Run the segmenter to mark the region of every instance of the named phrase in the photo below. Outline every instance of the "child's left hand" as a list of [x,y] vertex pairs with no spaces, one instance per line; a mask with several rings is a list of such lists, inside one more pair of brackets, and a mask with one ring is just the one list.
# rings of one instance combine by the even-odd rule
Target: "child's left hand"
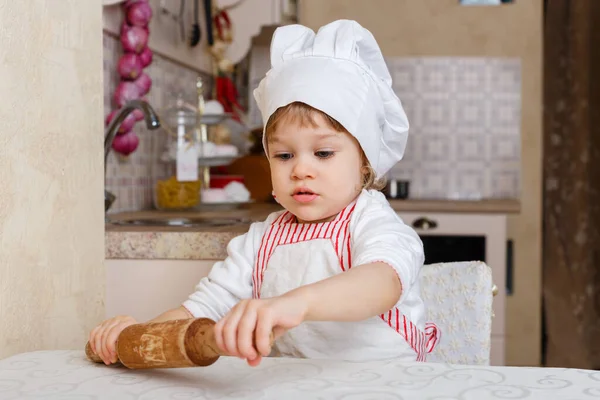
[[230,355],[246,359],[249,365],[254,366],[259,364],[263,356],[268,356],[271,350],[270,335],[272,331],[275,339],[283,335],[286,331],[299,325],[305,318],[308,308],[307,302],[299,296],[289,294],[267,299],[260,299],[242,300],[235,306],[215,326],[215,338],[220,349]]

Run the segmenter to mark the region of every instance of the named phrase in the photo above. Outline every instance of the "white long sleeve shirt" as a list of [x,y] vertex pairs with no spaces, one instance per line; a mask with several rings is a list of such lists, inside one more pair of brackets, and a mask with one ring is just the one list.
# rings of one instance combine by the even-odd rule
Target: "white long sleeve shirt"
[[253,223],[247,233],[233,239],[227,247],[228,257],[223,261],[216,263],[208,276],[200,281],[195,290],[183,304],[195,317],[207,317],[217,321],[242,299],[279,296],[298,287],[331,277],[355,266],[382,261],[395,269],[402,284],[402,294],[396,305],[386,313],[358,322],[305,322],[288,332],[276,341],[273,355],[314,358],[330,358],[352,360],[370,360],[391,358],[424,361],[427,353],[431,351],[439,339],[438,331],[434,324],[426,324],[424,303],[421,299],[418,278],[424,260],[423,245],[416,232],[402,221],[380,192],[363,190],[357,199],[343,210],[330,223],[298,224],[294,215],[286,211],[273,212],[265,221]]

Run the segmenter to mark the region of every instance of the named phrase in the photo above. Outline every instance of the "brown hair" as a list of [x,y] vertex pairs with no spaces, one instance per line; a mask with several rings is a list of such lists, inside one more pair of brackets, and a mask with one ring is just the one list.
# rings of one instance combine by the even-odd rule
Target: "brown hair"
[[[266,125],[265,132],[267,146],[269,142],[269,139],[276,130],[278,125],[283,121],[291,122],[295,122],[304,127],[306,126],[317,127],[314,117],[315,114],[320,114],[324,119],[328,126],[338,132],[350,134],[338,121],[325,113],[302,102],[294,102],[276,110],[269,119]],[[362,188],[367,189],[382,190],[385,186],[385,178],[376,179],[376,173],[370,164],[364,152],[360,147],[362,167],[361,165],[362,181]],[[354,140],[356,139],[351,135]]]

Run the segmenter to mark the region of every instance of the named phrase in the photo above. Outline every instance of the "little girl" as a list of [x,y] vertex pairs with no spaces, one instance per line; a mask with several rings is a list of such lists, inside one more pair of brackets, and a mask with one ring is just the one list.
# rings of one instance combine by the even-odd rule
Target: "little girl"
[[[186,318],[208,317],[216,321],[215,332],[218,346],[230,355],[245,358],[250,365],[258,365],[262,357],[267,355],[364,361],[390,358],[423,361],[439,339],[438,328],[425,322],[425,311],[418,284],[419,271],[424,261],[422,242],[416,233],[400,219],[380,192],[382,176],[402,158],[407,140],[408,122],[401,103],[391,88],[391,78],[379,48],[371,33],[354,21],[340,20],[324,26],[316,33],[298,24],[276,29],[271,46],[271,68],[254,93],[265,123],[263,143],[270,165],[274,196],[285,210],[270,214],[265,221],[252,224],[247,233],[230,241],[226,260],[217,263],[181,307],[163,313],[152,321]],[[115,343],[119,333],[126,327],[137,322],[133,318],[121,316],[104,321],[90,333],[92,349],[107,363],[116,362]],[[272,347],[268,338],[272,332],[276,338]]]

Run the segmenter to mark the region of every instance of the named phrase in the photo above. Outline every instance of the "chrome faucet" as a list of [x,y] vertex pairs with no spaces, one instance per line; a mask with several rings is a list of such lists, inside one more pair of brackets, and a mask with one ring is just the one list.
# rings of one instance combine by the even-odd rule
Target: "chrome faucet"
[[[136,109],[140,110],[143,112],[146,125],[149,130],[154,130],[160,127],[160,122],[158,116],[152,107],[147,102],[140,100],[132,100],[123,106],[112,120],[105,131],[104,152],[104,176],[106,181],[106,175],[107,159],[111,149],[113,141],[121,124],[128,115]],[[111,207],[117,196],[104,189],[105,213]]]

